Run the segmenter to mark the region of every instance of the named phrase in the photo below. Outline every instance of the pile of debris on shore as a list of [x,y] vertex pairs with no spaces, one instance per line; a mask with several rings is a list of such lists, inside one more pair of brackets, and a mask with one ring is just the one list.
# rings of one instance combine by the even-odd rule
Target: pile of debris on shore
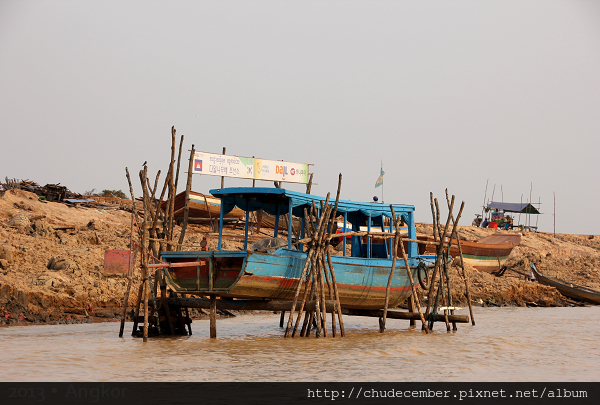
[[36,194],[41,202],[57,202],[66,204],[70,206],[75,206],[109,210],[120,209],[131,212],[131,201],[129,200],[113,196],[108,197],[104,196],[88,195],[84,195],[70,191],[66,186],[62,186],[61,183],[53,184],[48,184],[41,186],[37,183],[28,179],[24,180],[10,179],[6,177],[4,183],[0,183],[4,190],[21,190],[30,192]]

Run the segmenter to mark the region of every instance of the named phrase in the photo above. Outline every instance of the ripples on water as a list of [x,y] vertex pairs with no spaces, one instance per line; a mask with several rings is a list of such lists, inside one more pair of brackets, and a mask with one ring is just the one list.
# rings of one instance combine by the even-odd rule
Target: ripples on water
[[[208,339],[209,321],[196,321],[192,325],[194,335],[187,337],[152,339],[145,345],[141,339],[127,336],[133,324],[126,323],[125,338],[118,338],[119,323],[43,326],[17,326],[0,328],[3,365],[0,369],[0,381],[328,381],[600,381],[600,350],[596,341],[600,335],[600,307],[579,308],[474,308],[477,326],[458,324],[458,332],[447,333],[443,323],[437,323],[433,335],[426,335],[418,329],[409,329],[407,321],[389,319],[387,332],[379,334],[377,318],[344,317],[347,337],[343,338],[302,338],[284,339],[277,314],[251,315],[217,321],[218,340]],[[459,314],[469,314],[465,309]]]

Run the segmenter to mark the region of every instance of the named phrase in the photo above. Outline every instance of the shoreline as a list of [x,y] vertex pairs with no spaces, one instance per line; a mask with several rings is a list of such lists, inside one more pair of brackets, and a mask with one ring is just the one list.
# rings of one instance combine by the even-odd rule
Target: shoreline
[[[90,315],[102,319],[120,319],[127,282],[127,276],[107,273],[104,267],[105,250],[129,250],[130,238],[131,214],[123,210],[104,210],[66,205],[62,203],[40,201],[35,194],[21,190],[8,190],[0,201],[0,325],[10,325],[22,322],[28,324],[61,324]],[[528,262],[533,262],[544,275],[557,277],[600,291],[600,237],[593,235],[577,235],[523,232],[520,245],[514,247],[505,265],[528,274]],[[504,307],[533,306],[573,306],[578,304],[562,295],[554,288],[523,280],[522,276],[507,273],[501,277],[478,271],[465,264],[473,304]],[[217,239],[208,225],[189,225],[183,250],[196,250],[206,237],[209,249],[216,249]],[[458,275],[458,265],[455,259],[449,269],[454,305],[467,306],[464,283]],[[499,231],[469,226],[458,226],[462,240],[476,240]],[[228,227],[223,245],[224,249],[236,249],[243,246],[243,230]],[[136,263],[127,313],[129,314],[137,299],[137,286],[140,280]],[[432,234],[432,224],[417,224],[417,235]],[[25,226],[14,226],[14,217],[26,217]]]

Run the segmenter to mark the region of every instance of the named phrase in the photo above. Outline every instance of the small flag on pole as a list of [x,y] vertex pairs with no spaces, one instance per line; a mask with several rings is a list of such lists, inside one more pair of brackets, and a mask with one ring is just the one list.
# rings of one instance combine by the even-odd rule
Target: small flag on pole
[[382,168],[382,166],[381,165],[380,175],[376,182],[375,187],[376,188],[383,185],[383,177],[385,173]]

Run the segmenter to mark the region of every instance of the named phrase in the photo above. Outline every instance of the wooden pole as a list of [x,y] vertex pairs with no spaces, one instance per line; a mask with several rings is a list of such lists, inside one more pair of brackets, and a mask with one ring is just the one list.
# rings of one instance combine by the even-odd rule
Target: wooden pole
[[[522,210],[523,209],[521,208],[519,212],[518,226],[519,225],[520,225],[521,212]],[[520,200],[521,205],[522,208],[522,203],[523,195],[522,193],[521,198],[521,202]]]
[[149,292],[148,277],[148,252],[146,242],[148,235],[148,224],[149,200],[148,191],[146,187],[147,171],[147,167],[144,167],[144,170],[140,171],[140,177],[142,185],[144,205],[144,220],[142,226],[141,254],[142,258],[142,274],[144,285],[144,316],[143,337],[143,341],[147,343],[148,337],[148,296]]
[[[315,316],[320,321],[316,323],[316,336],[319,337],[322,324],[320,320],[321,317],[321,303],[319,303],[319,287],[320,289],[318,274],[320,271],[319,264],[322,251],[322,240],[326,232],[327,226],[327,216],[330,212],[327,210],[331,207],[328,203],[330,196],[328,192],[326,202],[323,206],[319,220],[319,229],[316,235],[314,245],[315,253],[312,258],[311,269],[311,290],[310,295],[316,303],[314,310],[308,311],[305,315],[305,323],[308,327],[308,332],[304,335],[304,325],[301,335],[307,336],[310,335],[310,329]],[[312,206],[313,213],[316,215],[317,210],[313,199]],[[303,303],[304,304],[307,297],[305,289],[305,293]],[[299,317],[296,323],[296,328],[298,325]],[[307,318],[308,322],[306,323]]]
[[[308,222],[307,230],[313,238],[309,242],[309,246],[307,256],[307,262],[310,262],[310,269],[306,280],[304,294],[303,293],[302,303],[298,312],[298,316],[296,320],[292,334],[293,338],[297,331],[302,313],[306,304],[309,291],[309,286],[311,298],[314,291],[314,284],[312,280],[314,268],[313,263],[314,259],[314,255],[316,255],[316,242],[318,234],[323,224],[319,221],[319,228],[316,230],[310,218],[315,215],[314,204],[311,208],[311,217],[308,217],[308,210],[304,208],[305,218]],[[309,319],[310,318],[312,323],[312,312],[307,309],[304,315],[304,321],[300,335],[301,337],[305,336],[306,327],[308,326],[310,332]],[[309,255],[311,257],[310,261],[308,259]]]
[[[332,234],[329,239],[337,238],[341,238],[349,236],[364,236],[381,238],[385,239],[389,239],[394,238],[394,233],[385,232],[367,231],[348,231],[348,232]],[[437,240],[436,242],[413,239],[403,237],[403,241],[414,242],[420,244],[429,245],[433,245],[437,246],[441,244]],[[304,243],[308,242],[312,239],[309,237],[297,241],[297,243]],[[455,245],[451,245],[448,247],[458,247]]]
[[[303,280],[306,274],[308,267],[313,263],[316,247],[317,246],[312,245],[308,252],[306,261],[294,296],[292,309],[290,311],[288,322],[284,336],[284,337],[288,337],[292,324],[295,306],[297,302],[300,292]],[[319,230],[322,226],[322,215],[319,221]],[[328,203],[329,197],[329,192],[326,199],[326,204]],[[296,322],[296,327],[293,329],[297,329],[298,322]],[[305,291],[306,294],[306,288]]]
[[[192,182],[193,164],[195,152],[194,144],[192,146],[188,168],[188,174],[186,186],[185,197],[184,220],[181,229],[177,251],[181,251],[183,242],[185,237],[186,230],[188,225],[189,213],[189,196]],[[210,211],[207,206],[208,211]]]
[[322,213],[321,217],[324,225],[322,236],[318,239],[317,246],[317,256],[315,261],[316,269],[315,273],[314,273],[316,285],[317,300],[317,304],[315,311],[315,315],[317,318],[317,323],[316,334],[318,338],[322,334],[320,333],[323,328],[323,336],[326,337],[326,314],[324,306],[324,288],[323,275],[321,266],[322,262],[321,258],[323,253],[324,247],[323,242],[327,232],[331,210],[331,204],[325,204],[322,209]]
[[[149,248],[156,257],[159,253],[159,244],[152,240],[158,236],[156,230],[156,224],[158,220],[159,215],[158,214],[160,206],[160,202],[155,200],[155,196],[161,171],[159,170],[156,176],[154,186],[151,190],[151,196],[150,200],[151,202],[149,206],[150,208],[149,218],[153,225],[149,231]],[[152,203],[154,203],[154,209],[152,209]]]
[[[403,246],[403,242],[401,234],[399,234],[399,238],[398,245],[399,245],[409,279],[411,287],[412,293],[415,298],[416,304],[420,317],[422,324],[422,329],[424,329],[426,333],[430,333],[426,322],[426,318],[421,309],[420,300],[414,285],[414,282],[408,261],[408,258],[404,250]],[[394,207],[390,205],[394,218],[396,217]]]
[[[454,238],[457,242],[459,252],[460,260],[460,264],[462,271],[462,277],[465,284],[466,295],[468,303],[472,325],[474,326],[475,324],[469,287],[468,279],[465,271],[461,245],[457,227],[464,208],[464,201],[463,201],[459,210],[458,214],[456,218],[452,217],[453,224],[453,228],[452,232],[451,239]],[[449,206],[448,196],[447,201]],[[461,275],[460,271],[458,275]]]
[[340,327],[340,335],[345,338],[345,332],[344,325],[342,317],[341,305],[337,285],[334,269],[331,259],[330,253],[331,252],[327,251],[327,259],[330,271],[334,293],[334,297],[336,302],[336,309],[338,316],[338,320]]
[[555,224],[556,215],[555,217],[556,211],[556,205],[555,192],[553,192],[554,200],[554,212],[553,216],[554,224],[554,238],[556,237]]
[[313,177],[314,173],[310,173],[309,178],[309,180],[306,187],[306,194],[310,194],[311,190]]
[[[443,280],[444,274],[447,270],[448,252],[449,248],[445,249],[443,244],[439,246],[441,246],[441,256],[442,260],[440,262],[440,281],[438,287],[438,293],[436,297],[436,308],[437,310],[438,298],[440,295],[440,289],[443,294]],[[452,217],[453,207],[455,198],[453,194],[451,203],[449,209],[449,213],[443,234],[440,235],[440,241],[445,242],[448,228]],[[435,199],[436,211],[437,211],[438,227],[440,223],[440,210],[437,198]],[[447,311],[444,312],[445,322],[448,332],[450,328],[448,321]],[[447,238],[449,239],[448,246],[452,245],[451,244],[451,238]],[[442,299],[443,301],[443,295],[442,293]]]
[[[432,274],[430,287],[428,294],[427,307],[425,317],[428,318],[430,313],[432,300],[432,295],[434,291],[434,287],[437,274],[438,270],[441,274],[442,269],[443,251],[445,247],[446,243],[445,240],[450,221],[450,217],[449,215],[443,231],[439,233],[439,239],[441,243],[438,247],[437,251],[436,260],[436,265]],[[440,230],[440,214],[439,205],[437,199],[434,199],[436,209],[436,213],[434,216],[434,223],[437,217],[437,227],[438,233]],[[450,212],[452,212],[454,203],[454,195],[450,207]],[[433,198],[433,194],[431,193],[429,198]],[[451,245],[450,240],[447,244],[449,246]],[[432,212],[433,210],[433,203],[432,205]],[[434,232],[436,228],[434,225]]]
[[[532,204],[532,183],[531,181],[530,196],[529,203]],[[528,226],[531,226],[531,220],[530,222],[531,215],[529,212],[528,217]],[[529,209],[528,211],[530,211]]]
[[171,313],[167,298],[167,288],[165,278],[165,273],[163,268],[154,273],[156,278],[155,282],[160,286],[160,293],[161,305],[165,312],[167,321],[169,328],[170,335],[175,335],[175,330],[171,316]]
[[434,204],[433,194],[434,193],[430,192],[430,205],[432,214],[433,226],[433,234],[435,242],[440,242],[436,249],[436,258],[434,268],[432,272],[430,284],[429,289],[427,293],[426,312],[425,317],[427,319],[432,302],[432,297],[434,289],[435,276],[436,276],[438,270],[440,255],[440,247],[443,243],[443,240],[439,240],[439,229],[438,224],[436,218],[436,214]]
[[[128,271],[128,281],[126,291],[124,298],[122,316],[121,320],[119,333],[119,337],[123,337],[124,326],[126,317],[126,313],[129,300],[129,296],[133,278],[133,268],[135,260],[135,253],[132,259],[130,256],[130,263]],[[132,202],[132,212],[130,236],[130,253],[133,248],[134,252],[138,250],[134,248],[133,241],[133,230],[134,218],[137,218],[136,202],[133,191],[131,180],[128,169],[126,166],[126,175],[128,180],[130,191],[131,198]]]
[[184,136],[182,135],[180,139],[179,149],[177,163],[177,167],[174,185],[175,189],[175,194],[176,194],[178,183],[180,167],[181,158],[182,150],[182,143],[183,145]]
[[[329,271],[332,277],[332,281],[329,290],[330,299],[333,299],[335,295],[333,289],[337,290],[337,286],[333,269],[331,263],[329,249],[332,232],[335,229],[334,222],[336,220],[337,210],[339,203],[342,181],[342,175],[340,172],[338,180],[338,185],[335,202],[328,228],[328,231],[325,240],[325,245],[323,259],[323,269],[325,277],[327,278],[328,263],[330,264]],[[332,334],[334,338],[336,335],[336,330],[335,321],[336,311],[332,311]],[[338,315],[341,319],[341,310]],[[339,303],[339,299],[336,299]]]
[[217,338],[216,319],[217,308],[216,303],[216,296],[211,294],[210,297],[210,310],[209,314],[210,322],[210,338]]
[[282,328],[284,323],[285,317],[285,311],[281,311],[280,320],[280,328]]
[[317,265],[317,270],[316,274],[318,282],[318,286],[319,296],[320,301],[318,300],[319,305],[317,309],[318,322],[319,326],[317,329],[317,337],[321,336],[319,334],[321,328],[323,337],[327,337],[327,322],[325,302],[325,297],[324,278],[325,270],[322,265],[323,263],[322,257],[322,253],[318,256]]
[[[411,293],[410,299],[408,303],[408,309],[410,313],[415,313],[416,307],[415,301],[415,297]],[[416,327],[416,321],[412,319],[409,322],[410,329]]]
[[162,329],[160,323],[159,304],[156,299],[157,297],[157,290],[158,286],[156,273],[155,271],[154,276],[155,281],[153,285],[152,280],[152,276],[149,274],[147,278],[152,300],[153,308],[153,312],[155,316],[157,330],[159,335],[162,335]]
[[[448,258],[450,247],[446,251],[446,255],[444,265],[444,270],[446,277],[447,297],[448,301],[447,306],[452,308],[452,298],[450,286],[450,281],[447,266]],[[449,243],[450,245],[452,242],[452,237],[456,234],[456,230],[458,225],[458,221],[461,217],[464,206],[464,201],[463,201],[459,210],[459,212],[456,220],[454,219],[453,212],[449,210],[449,215],[453,225]],[[447,204],[450,210],[451,203],[448,194],[447,188],[445,191]],[[457,330],[456,323],[453,323],[453,330]],[[454,316],[454,310],[450,310],[450,314]],[[454,200],[454,195],[451,199]],[[458,238],[456,238],[457,242],[458,245]]]
[[[442,304],[444,301],[444,282],[445,264],[443,260],[439,283],[438,284],[438,293],[437,297],[439,298],[441,294],[441,296]],[[448,319],[448,314],[446,310],[444,310],[444,321],[446,325],[448,333],[450,331],[450,327]],[[437,304],[439,303],[436,299],[436,309],[438,308]],[[445,253],[443,253],[444,257],[444,261],[445,259]]]
[[[329,253],[327,249],[325,254],[322,257],[322,264],[323,272],[327,286],[329,298],[329,300],[334,300],[333,285],[329,278],[328,273],[328,269],[326,256]],[[335,320],[336,314],[336,310],[331,312],[332,317],[331,321],[332,337],[336,337],[336,324]]]
[[[256,183],[256,179],[254,178],[253,177],[252,187],[254,188]],[[255,157],[256,156],[252,156],[253,160]]]
[[[165,182],[162,189],[160,197],[156,203],[156,213],[154,221],[152,225],[153,229],[157,229],[158,223],[158,219],[161,218],[163,222],[163,233],[164,233],[166,221],[165,216],[162,210],[162,203],[172,175],[172,173],[168,172]],[[159,244],[159,252],[154,252],[157,257],[161,251],[162,252],[167,249],[168,243],[164,237],[163,237]]]
[[[389,294],[392,280],[394,275],[396,263],[398,245],[399,241],[399,221],[395,216],[395,212],[393,212],[393,217],[395,232],[394,243],[393,245],[394,247],[392,251],[392,265],[390,271],[386,288],[386,292],[385,299],[384,303],[383,316],[380,320],[380,333],[383,333],[385,330],[385,326],[387,318],[387,314],[389,299]],[[390,205],[392,211],[394,206]]]
[[[167,219],[169,229],[167,239],[169,242],[173,240],[174,226],[173,227],[175,194],[176,194],[174,179],[175,180],[174,172],[175,173],[174,165],[176,144],[176,131],[173,125],[172,130],[171,155],[171,159],[169,169],[171,173],[169,184],[169,192],[168,196],[169,206],[169,215]],[[171,245],[167,245],[167,249],[171,250]]]
[[141,303],[143,295],[144,287],[144,283],[140,283],[135,309],[133,323],[132,336],[136,333],[138,326],[138,318],[139,316]]
[[[308,252],[306,261],[297,286],[293,301],[292,309],[290,312],[286,329],[284,337],[288,337],[292,324],[294,312],[294,309],[298,300],[302,284],[306,276],[307,271],[312,262],[313,256],[315,252],[313,247],[311,247]],[[305,303],[308,286],[306,285],[303,299],[303,303]],[[294,333],[297,328],[301,312],[303,308],[302,306],[299,314],[294,331]],[[292,338],[294,335],[292,333]],[[310,280],[310,278],[306,281]],[[311,271],[312,274],[312,268]]]
[[486,184],[485,192],[484,196],[484,200],[482,210],[482,223],[484,219],[484,213],[486,205],[487,191],[489,180],[490,179],[487,179]]
[[[224,176],[221,176],[221,189],[225,188],[224,187]],[[223,147],[223,151],[222,154],[225,155],[226,153],[226,147]]]
[[[538,211],[541,207],[541,197],[538,197]],[[539,215],[536,215],[536,230],[537,232],[539,217]]]

